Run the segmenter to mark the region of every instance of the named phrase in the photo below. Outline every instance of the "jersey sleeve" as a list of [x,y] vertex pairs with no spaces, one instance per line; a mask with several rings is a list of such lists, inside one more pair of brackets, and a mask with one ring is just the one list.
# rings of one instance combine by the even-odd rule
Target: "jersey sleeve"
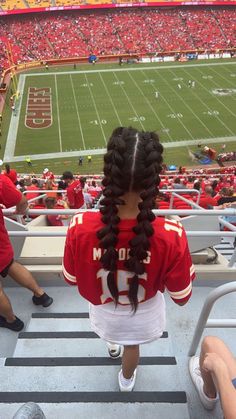
[[2,182],[2,202],[6,208],[8,208],[16,205],[21,201],[22,197],[22,195],[20,191],[18,191],[10,179],[6,176],[4,176],[4,178]]
[[73,229],[68,229],[65,245],[63,261],[62,266],[64,278],[66,282],[70,285],[77,285],[74,262],[75,261],[74,248],[72,239]]
[[73,207],[75,204],[75,200],[73,190],[69,187],[67,190],[67,199],[70,207]]
[[192,292],[192,282],[195,278],[195,271],[194,267],[192,263],[191,256],[189,251],[187,239],[185,231],[183,229],[181,237],[178,236],[173,246],[171,255],[172,259],[169,269],[166,275],[166,279],[165,283],[167,291],[174,302],[179,303],[187,302],[191,296]]

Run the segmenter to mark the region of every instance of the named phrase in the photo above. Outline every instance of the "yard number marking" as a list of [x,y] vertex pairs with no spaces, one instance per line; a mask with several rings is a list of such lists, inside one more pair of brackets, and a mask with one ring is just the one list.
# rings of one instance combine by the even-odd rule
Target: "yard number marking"
[[183,118],[183,114],[181,113],[170,113],[172,114],[168,114],[167,117],[172,119]]

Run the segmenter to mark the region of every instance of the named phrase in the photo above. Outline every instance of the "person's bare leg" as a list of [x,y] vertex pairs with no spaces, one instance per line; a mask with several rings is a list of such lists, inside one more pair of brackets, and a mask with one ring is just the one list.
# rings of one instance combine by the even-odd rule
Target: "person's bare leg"
[[15,321],[16,319],[9,299],[2,289],[1,284],[0,287],[0,315],[4,317],[6,320],[6,321],[10,323]]
[[236,378],[236,361],[233,355],[228,348],[221,339],[213,336],[206,336],[203,341],[201,346],[200,363],[200,368],[202,376],[204,383],[204,391],[207,396],[211,398],[215,398],[217,390],[213,380],[212,373],[208,372],[203,369],[203,363],[206,353],[215,353],[219,355],[224,361],[228,368],[229,374],[231,379]]
[[32,291],[35,296],[38,297],[42,296],[44,294],[44,290],[40,287],[39,286],[36,281],[32,275],[24,266],[19,263],[15,261],[11,264],[11,265],[8,271],[9,276],[19,284],[28,289]]
[[124,350],[122,358],[122,371],[124,378],[129,379],[131,378],[138,364],[139,360],[139,345],[131,345],[129,346],[124,346]]

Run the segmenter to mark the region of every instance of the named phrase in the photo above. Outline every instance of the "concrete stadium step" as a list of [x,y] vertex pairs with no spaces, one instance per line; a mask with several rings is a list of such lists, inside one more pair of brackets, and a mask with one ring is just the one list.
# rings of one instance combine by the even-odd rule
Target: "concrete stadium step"
[[[86,311],[81,313],[33,313],[29,324],[26,329],[26,331],[19,334],[16,349],[15,347],[14,357],[80,357],[102,357],[107,356],[107,348],[105,342],[100,339],[90,328],[89,316]],[[170,356],[174,354],[168,341],[168,333],[164,332],[162,338],[147,345],[141,346],[141,356]]]
[[[54,392],[64,392],[69,393],[85,391],[89,392],[108,392],[112,390],[119,391],[117,375],[120,369],[120,365],[96,365],[92,366],[88,365],[72,366],[64,365],[66,366],[44,367],[5,366],[1,371],[1,380],[4,385],[4,392],[32,392],[45,392],[45,385],[47,388],[47,393]],[[139,365],[138,370],[135,388],[136,392],[175,392],[180,389],[180,383],[176,376],[177,372],[176,365]]]
[[[107,349],[105,343],[92,332],[27,332],[23,333],[20,333],[14,353],[14,357],[76,357],[80,356],[85,357],[103,357],[107,355]],[[143,345],[141,348],[141,356],[161,356],[163,355],[170,356],[174,354],[165,337],[156,342],[153,342],[148,345]]]
[[[77,403],[73,402],[69,403],[39,403],[39,404],[47,419],[84,419],[88,418],[93,419],[117,419],[127,417],[130,419],[151,419],[155,418],[174,419],[189,419],[189,415],[187,409],[186,404],[180,404],[164,403],[154,403],[140,402],[136,403],[122,402],[105,403],[101,402],[95,403]],[[19,403],[6,403],[0,405],[0,419],[12,419],[15,413],[24,402],[21,398]]]
[[63,419],[67,416],[71,419],[85,419],[89,414],[92,419],[112,419],[128,413],[130,419],[150,419],[154,417],[163,417],[167,419],[189,419],[186,394],[181,387],[177,362],[173,352],[171,339],[166,331],[158,341],[141,346],[141,355],[135,388],[132,393],[123,393],[119,392],[117,375],[120,369],[121,358],[114,360],[109,358],[106,345],[95,333],[91,331],[87,312],[77,313],[40,313],[34,313],[25,332],[19,334],[13,358],[6,358],[0,365],[0,419],[10,419],[23,402],[34,401],[40,405],[48,419]]

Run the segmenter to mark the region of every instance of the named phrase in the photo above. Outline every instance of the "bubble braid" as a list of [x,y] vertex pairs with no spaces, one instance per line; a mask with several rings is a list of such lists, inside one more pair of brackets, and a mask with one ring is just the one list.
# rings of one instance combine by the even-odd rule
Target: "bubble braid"
[[113,131],[108,143],[107,152],[104,157],[104,176],[103,183],[104,189],[103,193],[104,197],[101,202],[102,207],[100,211],[102,215],[101,219],[105,226],[96,233],[100,241],[99,245],[105,250],[100,260],[102,265],[105,270],[109,271],[107,278],[107,284],[116,305],[119,297],[115,275],[117,268],[118,254],[116,247],[118,240],[120,219],[118,215],[118,205],[123,205],[126,203],[120,197],[126,193],[132,191],[140,193],[142,201],[137,205],[140,211],[137,217],[137,223],[133,229],[135,235],[129,242],[130,247],[129,258],[124,264],[125,268],[134,274],[129,285],[128,297],[134,313],[138,306],[138,297],[137,297],[139,281],[139,276],[145,272],[145,267],[143,261],[147,258],[150,245],[149,238],[155,232],[151,223],[156,219],[151,209],[155,208],[155,200],[158,193],[158,186],[160,182],[159,174],[161,170],[163,147],[159,142],[159,138],[157,134],[153,132],[139,132],[135,129],[130,127],[128,128],[119,127]]

